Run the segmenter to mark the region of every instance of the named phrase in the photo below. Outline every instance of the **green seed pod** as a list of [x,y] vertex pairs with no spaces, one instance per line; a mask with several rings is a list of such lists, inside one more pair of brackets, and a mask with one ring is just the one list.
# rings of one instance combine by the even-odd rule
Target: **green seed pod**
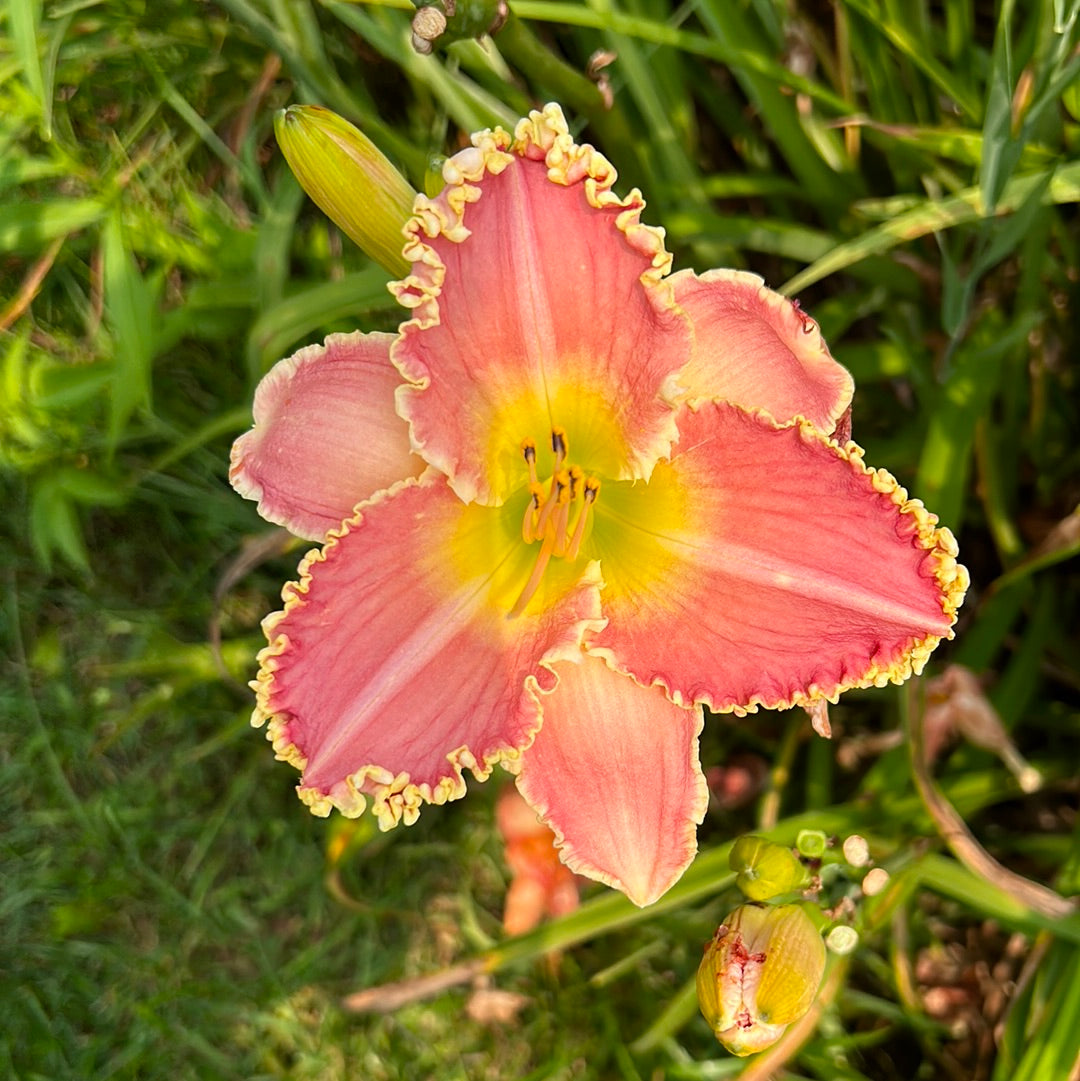
[[741,906],[726,918],[707,948],[697,974],[698,1006],[720,1042],[733,1054],[743,1056],[768,1048],[779,1039],[787,1026],[807,1013],[818,990],[824,971],[826,952],[822,937],[801,905],[772,906],[749,904]]
[[788,847],[748,834],[736,841],[729,856],[729,866],[736,874],[736,885],[751,900],[762,901],[802,888],[809,881],[807,871]]

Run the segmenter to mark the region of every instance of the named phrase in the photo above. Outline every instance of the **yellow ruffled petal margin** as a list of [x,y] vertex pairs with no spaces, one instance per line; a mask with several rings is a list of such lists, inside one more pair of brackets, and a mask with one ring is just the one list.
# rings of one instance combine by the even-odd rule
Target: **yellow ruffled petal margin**
[[[367,764],[328,786],[298,785],[297,794],[315,815],[326,817],[334,807],[347,817],[359,817],[369,804],[382,830],[415,822],[424,803],[440,805],[466,795],[465,768],[483,782],[498,763],[512,769],[540,725],[539,697],[557,683],[553,668],[558,661],[579,660],[584,635],[603,626],[598,593],[602,584],[597,562],[587,562],[574,579],[552,584],[549,603],[534,616],[525,616],[511,624],[486,594],[506,588],[490,565],[475,568],[476,578],[464,591],[476,594],[475,612],[485,624],[475,631],[477,641],[490,646],[491,657],[470,657],[473,664],[487,663],[497,677],[503,675],[521,691],[517,706],[505,706],[505,736],[485,754],[477,754],[467,746],[446,747],[444,774],[436,784],[414,783],[408,771]],[[445,580],[445,553],[463,541],[444,530],[457,519],[473,516],[476,528],[488,532],[479,518],[499,517],[499,509],[463,506],[443,486],[443,480],[430,471],[423,479],[402,481],[359,506],[354,516],[329,534],[323,548],[310,551],[299,564],[298,580],[283,587],[284,608],[267,616],[261,625],[269,643],[258,655],[260,670],[250,685],[257,695],[251,725],[266,728],[276,756],[304,773],[310,763],[290,734],[291,726],[305,727],[305,718],[280,712],[274,701],[276,675],[285,664],[311,665],[310,659],[297,654],[289,635],[289,620],[310,604],[321,612],[324,604],[310,596],[313,584],[327,590],[326,574],[342,573],[326,564],[337,547],[358,542],[352,533],[362,527],[366,515],[383,511],[395,515],[399,551],[351,551],[346,564],[361,573],[367,561],[405,555],[416,576],[404,588],[431,591],[445,585],[453,603],[448,619],[457,618],[463,631],[471,630],[470,613],[461,611],[460,597]],[[433,677],[419,670],[410,681],[419,687],[418,697],[433,700],[446,695],[446,683],[426,687]],[[365,600],[365,604],[392,610],[401,578],[393,577],[394,595]],[[412,521],[419,521],[411,538],[402,533]],[[445,497],[441,509],[432,497],[440,493]],[[340,628],[327,625],[325,635],[335,635]],[[354,616],[368,627],[366,611]],[[322,672],[320,679],[335,679],[334,673]],[[404,511],[394,504],[410,499]],[[424,513],[415,510],[426,496]],[[432,559],[423,554],[430,541]],[[368,645],[378,650],[377,638]]]
[[[716,402],[688,406],[680,416],[680,440],[673,449],[671,461],[659,464],[648,487],[626,489],[623,499],[641,501],[652,517],[627,509],[608,522],[600,506],[588,554],[601,560],[606,584],[603,597],[607,626],[587,640],[585,648],[646,685],[660,685],[676,704],[704,703],[712,712],[742,716],[758,709],[813,708],[822,701],[835,702],[844,690],[899,683],[920,672],[940,640],[953,637],[952,627],[970,581],[952,534],[886,471],[865,466],[862,449],[852,442],[842,446],[802,418],[779,426],[767,415]],[[871,491],[887,497],[911,532],[897,542],[920,556],[917,579],[934,588],[940,613],[910,614],[910,630],[894,641],[876,642],[876,651],[891,654],[889,661],[868,658],[824,681],[819,675],[837,667],[844,650],[840,637],[826,644],[827,626],[821,626],[821,654],[804,653],[806,684],[793,689],[777,650],[773,683],[789,683],[785,693],[755,691],[745,682],[729,683],[727,658],[736,650],[743,668],[752,637],[757,654],[772,655],[771,636],[789,630],[760,620],[759,602],[763,599],[752,578],[734,578],[727,572],[739,562],[726,563],[724,517],[752,520],[762,484],[780,483],[799,460],[790,444],[791,434],[822,457],[822,469],[801,464],[796,492],[778,491],[775,499],[805,498],[804,529],[829,531],[830,510],[844,507],[842,475],[833,473],[829,458],[869,481]],[[784,619],[799,624],[799,581],[813,592],[818,587],[799,570],[801,553],[771,548],[768,531],[758,526],[753,544],[771,571],[792,579],[792,605]],[[746,596],[734,644],[723,624],[733,593]],[[774,464],[748,480],[723,457],[734,449],[737,461]],[[894,626],[908,622],[902,597],[896,600]],[[873,627],[858,632],[852,640],[874,645]],[[749,502],[740,505],[739,484],[746,485]],[[857,515],[859,495],[853,491],[852,513]],[[867,612],[865,597],[852,612]],[[753,669],[765,676],[768,659]],[[842,578],[848,566],[837,553]],[[765,452],[767,443],[776,443],[772,457]],[[608,506],[617,499],[608,487]],[[684,633],[697,620],[693,634]]]
[[[850,440],[843,449],[835,440],[827,439],[811,424],[802,420],[800,428],[804,438],[823,440],[836,449],[839,455],[850,461],[871,478],[875,491],[888,495],[901,514],[911,516],[916,523],[918,543],[928,554],[935,578],[941,589],[941,607],[950,627],[945,635],[929,635],[914,644],[905,656],[893,664],[872,666],[858,683],[847,684],[826,697],[834,704],[842,691],[853,687],[884,686],[889,683],[903,684],[911,675],[920,675],[929,657],[941,641],[954,639],[953,627],[970,583],[970,577],[966,568],[956,560],[960,550],[953,534],[947,527],[938,525],[938,517],[927,510],[921,500],[909,497],[907,490],[885,469],[868,467],[863,460],[866,451]],[[807,700],[790,703],[810,707],[821,695],[811,694]]]
[[611,189],[617,178],[617,171],[605,157],[591,145],[574,143],[560,105],[551,102],[540,111],[533,111],[516,125],[513,137],[500,128],[472,134],[473,149],[457,153],[444,163],[443,176],[447,187],[436,197],[417,196],[413,216],[404,228],[408,239],[403,254],[413,264],[412,273],[388,286],[402,305],[414,311],[413,321],[421,328],[439,324],[438,298],[443,282],[444,266],[438,256],[422,238],[442,236],[459,244],[470,236],[464,221],[466,205],[479,199],[482,191],[476,186],[487,174],[498,175],[518,156],[546,162],[550,181],[566,186],[583,181],[589,203],[597,209],[624,208],[616,223],[632,246],[651,260],[652,269],[645,276],[650,283],[658,284],[671,270],[672,256],[664,249],[664,229],[642,224],[639,217],[646,203],[637,188],[621,199]]
[[[403,323],[391,357],[408,384],[398,389],[398,413],[410,421],[414,451],[449,476],[453,488],[465,502],[500,503],[521,481],[518,447],[524,437],[543,443],[554,423],[565,428],[584,468],[608,477],[644,479],[675,438],[674,404],[680,391],[678,373],[689,359],[693,335],[666,279],[672,258],[663,245],[664,230],[640,223],[644,200],[636,189],[621,199],[611,189],[618,174],[593,146],[575,144],[559,106],[553,104],[519,122],[513,136],[498,128],[473,135],[473,147],[455,155],[444,164],[445,189],[435,198],[418,197],[406,233],[405,257],[412,261],[412,273],[389,288],[414,317]],[[527,290],[507,278],[498,284],[500,296],[465,291],[456,303],[473,305],[473,311],[441,310],[447,303],[447,266],[432,239],[462,245],[471,239],[469,205],[498,195],[484,191],[485,178],[498,177],[516,162],[533,169],[542,162],[549,182],[563,189],[580,185],[587,207],[604,212],[623,259],[632,254],[636,265],[633,283],[643,289],[628,317],[642,320],[642,341],[612,354],[604,382],[576,364],[574,342],[564,342],[562,354],[546,358],[542,393],[526,381],[534,377],[512,366],[523,344],[509,329],[506,349],[500,348],[499,305],[529,309]],[[585,268],[538,267],[551,280],[580,276],[579,295],[596,289],[599,299],[607,295]],[[488,338],[467,343],[458,327],[474,327],[486,322]],[[621,411],[606,408],[621,388],[637,388]],[[461,255],[483,265],[486,251],[474,237],[475,250]],[[483,361],[481,370],[458,358],[466,348]],[[461,401],[448,389],[458,381],[472,384]],[[493,354],[505,359],[505,371],[493,371],[487,358]],[[424,339],[444,324],[454,338]],[[593,342],[582,342],[582,358],[592,361]],[[611,372],[625,368],[634,379],[615,380]]]

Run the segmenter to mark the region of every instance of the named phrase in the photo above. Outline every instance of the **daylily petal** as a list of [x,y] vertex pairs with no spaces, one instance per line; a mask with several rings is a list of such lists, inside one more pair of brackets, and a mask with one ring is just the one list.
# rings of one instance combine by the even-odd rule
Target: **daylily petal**
[[918,670],[941,638],[948,637],[967,584],[967,572],[956,563],[955,539],[885,471],[868,469],[854,443],[842,449],[805,422],[779,429],[763,414],[753,415],[724,403],[704,403],[679,415],[680,437],[669,462],[658,465],[648,486],[607,486],[599,503],[590,553],[601,558],[605,581],[604,612],[610,624],[587,644],[644,683],[664,685],[676,701],[702,701],[714,710],[741,713],[761,705],[771,708],[835,698],[845,688],[900,682]]
[[832,358],[815,322],[790,300],[764,286],[761,277],[747,272],[719,269],[700,275],[682,270],[671,277],[677,301],[690,317],[696,331],[692,360],[680,377],[688,399],[719,398],[749,409],[765,409],[781,423],[801,415],[826,433],[832,433],[851,402],[854,386],[850,373]]
[[514,786],[508,785],[500,794],[496,804],[496,819],[504,844],[504,858],[513,875],[504,902],[503,927],[511,935],[522,934],[536,927],[546,914],[555,917],[567,914],[577,908],[579,903],[578,880],[571,870],[560,860],[552,831],[544,824]]
[[661,277],[671,264],[659,231],[639,224],[643,201],[636,190],[622,201],[610,191],[616,172],[592,147],[574,145],[557,105],[518,124],[515,139],[497,129],[473,137],[475,146],[452,157],[443,169],[448,185],[435,200],[418,199],[405,253],[413,262],[413,273],[393,288],[403,304],[416,310],[391,355],[412,385],[398,392],[399,411],[409,422],[416,452],[449,476],[452,487],[466,502],[501,503],[521,482],[520,446],[524,437],[543,444],[556,424],[569,431],[575,457],[587,470],[612,478],[646,478],[657,458],[666,453],[675,435],[671,402],[677,389],[676,374],[690,357],[690,330]]
[[534,690],[554,685],[553,662],[578,655],[584,631],[599,627],[598,568],[591,563],[574,578],[555,576],[538,614],[526,613],[511,621],[492,599],[518,588],[517,545],[495,509],[463,506],[439,477],[431,473],[379,494],[301,563],[299,582],[284,587],[285,609],[263,621],[269,645],[260,655],[255,725],[270,719],[268,734],[278,755],[304,771],[299,795],[319,815],[336,806],[349,817],[362,814],[369,794],[382,829],[417,817],[421,802],[441,803],[464,795],[463,767],[483,780],[497,761],[511,761],[530,739],[540,717]]
[[422,472],[425,464],[410,451],[407,425],[393,412],[394,392],[402,379],[388,359],[392,334],[331,334],[322,346],[310,345],[275,365],[257,387],[254,400],[254,427],[236,440],[231,453],[230,480],[239,493],[258,502],[259,513],[269,521],[285,526],[303,538],[320,540],[352,514],[356,505],[381,489]]
[[707,788],[699,765],[697,743],[703,724],[701,709],[685,709],[671,703],[658,688],[643,688],[597,659],[588,656],[579,664],[557,665],[559,684],[552,693],[541,695],[542,725],[532,745],[521,755],[518,788],[554,831],[564,860],[572,870],[622,890],[636,904],[643,907],[660,897],[680,876],[696,854],[696,826],[702,821],[707,805]]

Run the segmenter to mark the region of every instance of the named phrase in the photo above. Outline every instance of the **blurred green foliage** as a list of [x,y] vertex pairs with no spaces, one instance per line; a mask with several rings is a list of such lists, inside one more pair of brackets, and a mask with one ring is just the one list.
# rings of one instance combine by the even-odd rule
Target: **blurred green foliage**
[[[560,99],[574,122],[650,200],[646,220],[664,226],[678,266],[746,266],[798,296],[857,380],[853,434],[955,530],[974,581],[954,642],[934,663],[962,662],[983,676],[1007,728],[1047,781],[1029,797],[988,753],[961,745],[938,767],[942,788],[1001,862],[1068,895],[1080,892],[1077,759],[1080,742],[1080,395],[1077,372],[1080,278],[1080,4],[1075,0],[687,0],[516,0],[495,39],[460,41],[423,58],[409,47],[410,4],[291,0],[7,0],[0,8],[0,479],[3,507],[0,727],[2,1075],[17,1078],[721,1078],[748,1066],[722,1057],[687,993],[704,943],[734,896],[725,842],[749,828],[790,844],[801,828],[867,833],[894,886],[867,908],[861,949],[791,1070],[794,1077],[1065,1079],[1080,1055],[1076,923],[1047,921],[942,853],[932,821],[913,796],[904,749],[885,750],[900,710],[892,692],[850,693],[834,711],[835,742],[806,741],[804,719],[772,714],[709,724],[702,758],[711,765],[757,755],[772,769],[764,803],[710,812],[698,863],[662,903],[643,913],[602,891],[575,916],[514,943],[497,943],[505,871],[491,823],[492,783],[397,835],[309,819],[246,717],[257,627],[298,555],[226,485],[228,442],[248,425],[253,384],[279,356],[334,329],[392,329],[398,318],[385,278],[305,201],[271,142],[273,111],[293,101],[321,102],[358,123],[421,189],[430,159],[460,147],[464,131],[513,120],[534,104]],[[524,996],[512,1021],[463,1020],[464,990],[378,1018],[353,1019],[336,1008],[340,994],[489,951],[499,984]],[[565,947],[560,965],[535,963],[550,945]]]

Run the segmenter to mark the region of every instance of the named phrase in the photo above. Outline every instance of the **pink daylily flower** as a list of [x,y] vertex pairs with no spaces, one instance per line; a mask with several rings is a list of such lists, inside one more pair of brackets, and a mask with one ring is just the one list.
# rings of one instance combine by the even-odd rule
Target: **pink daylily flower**
[[641,224],[641,194],[614,195],[615,169],[591,146],[574,144],[560,109],[552,105],[520,122],[514,134],[486,131],[445,164],[443,193],[417,199],[405,232],[410,274],[391,288],[410,313],[397,335],[337,335],[278,364],[257,388],[254,427],[235,443],[230,479],[266,518],[321,543],[283,592],[284,610],[267,617],[253,722],[267,727],[276,753],[303,772],[298,794],[316,814],[360,815],[369,803],[383,828],[415,821],[424,803],[441,804],[465,795],[465,769],[482,781],[500,764],[556,838],[568,866],[646,905],[665,893],[692,860],[708,794],[697,754],[703,707],[737,714],[798,705],[817,710],[845,689],[899,682],[918,670],[953,624],[968,581],[951,535],[885,471],[868,468],[846,434],[853,381],[831,357],[812,319],[749,273],[673,274],[661,231]]

